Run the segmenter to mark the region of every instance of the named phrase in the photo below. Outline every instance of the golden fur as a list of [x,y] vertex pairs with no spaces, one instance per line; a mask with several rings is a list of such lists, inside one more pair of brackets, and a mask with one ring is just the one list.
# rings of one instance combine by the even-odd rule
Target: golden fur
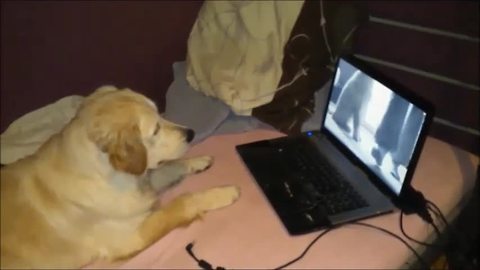
[[[143,96],[128,89],[120,90],[106,85],[86,98],[73,120],[60,132],[52,137],[34,154],[1,169],[1,268],[78,268],[96,259],[113,260],[127,258],[136,254],[176,227],[188,224],[207,211],[230,205],[238,198],[239,190],[232,186],[215,188],[196,193],[181,195],[159,209],[154,207],[157,200],[156,191],[149,183],[151,175],[162,176],[166,186],[188,174],[203,171],[211,165],[212,158],[208,156],[179,160],[188,148],[186,128],[168,122],[160,117],[155,104]],[[170,166],[168,177],[161,170]]]

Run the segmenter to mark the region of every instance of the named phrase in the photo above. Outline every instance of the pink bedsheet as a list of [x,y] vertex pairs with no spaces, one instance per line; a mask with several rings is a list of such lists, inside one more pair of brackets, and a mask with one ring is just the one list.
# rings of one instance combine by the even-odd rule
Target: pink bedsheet
[[[209,154],[215,156],[215,163],[208,171],[185,179],[182,183],[168,191],[162,196],[162,201],[167,201],[179,194],[224,185],[238,185],[241,190],[241,198],[232,206],[206,214],[203,220],[197,221],[185,228],[178,228],[129,261],[115,264],[96,262],[86,268],[99,268],[103,267],[125,269],[152,268],[177,269],[199,269],[196,263],[185,251],[185,247],[190,241],[195,241],[194,251],[197,257],[207,260],[215,266],[221,266],[230,269],[274,268],[298,256],[319,232],[298,236],[290,236],[284,228],[264,197],[235,151],[235,145],[261,139],[283,136],[279,132],[258,130],[241,134],[213,136],[190,150],[189,156]],[[316,269],[329,268],[394,269],[403,266],[412,256],[411,252],[399,241],[377,230],[353,225],[348,225],[325,235],[313,246],[304,258],[288,268],[294,269],[305,268]],[[440,207],[445,214],[452,213],[473,187],[476,167],[479,161],[478,157],[465,152],[433,138],[428,138],[419,162],[412,184]],[[405,227],[410,235],[418,239],[426,239],[431,232],[431,227],[413,215],[405,218]],[[379,226],[401,235],[398,224],[398,212],[365,220],[365,222]],[[412,242],[413,247],[419,247]]]

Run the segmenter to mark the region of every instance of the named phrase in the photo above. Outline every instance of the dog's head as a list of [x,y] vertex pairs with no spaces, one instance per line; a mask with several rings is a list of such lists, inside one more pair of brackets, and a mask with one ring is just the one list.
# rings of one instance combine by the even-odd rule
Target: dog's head
[[77,119],[83,122],[89,139],[103,152],[108,155],[110,163],[115,169],[136,175],[141,175],[148,169],[156,168],[160,162],[180,158],[188,148],[188,144],[193,138],[194,134],[192,130],[186,128],[167,121],[160,116],[154,103],[144,96],[128,89],[118,90],[114,87],[107,86],[98,89],[84,101],[77,114]]

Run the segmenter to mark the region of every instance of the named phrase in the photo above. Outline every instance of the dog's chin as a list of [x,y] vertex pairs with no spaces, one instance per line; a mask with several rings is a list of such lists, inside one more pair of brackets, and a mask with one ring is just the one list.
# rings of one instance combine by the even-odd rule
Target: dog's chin
[[173,159],[178,159],[184,156],[190,148],[190,144],[186,143],[184,143],[178,150],[177,152],[176,150],[176,155],[173,156]]

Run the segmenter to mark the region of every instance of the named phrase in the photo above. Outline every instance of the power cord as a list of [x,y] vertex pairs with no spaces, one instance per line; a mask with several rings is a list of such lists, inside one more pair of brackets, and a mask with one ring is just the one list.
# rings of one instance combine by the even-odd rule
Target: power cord
[[[435,247],[440,248],[443,246],[430,243],[422,242],[418,240],[415,239],[406,233],[404,229],[403,219],[404,213],[402,209],[400,212],[399,219],[399,223],[400,229],[402,233],[405,237],[411,241],[424,246],[431,247]],[[441,234],[437,226],[432,222],[431,224],[439,237],[440,237]]]
[[423,264],[425,270],[426,269],[430,269],[430,268],[427,262],[422,258],[418,252],[403,239],[394,233],[390,231],[380,227],[375,226],[370,224],[359,222],[353,222],[348,224],[352,224],[364,226],[372,228],[377,229],[386,233],[402,242],[405,246],[411,250],[417,258],[419,262]]
[[[191,257],[196,261],[201,268],[201,269],[208,270],[213,270],[214,268],[213,268],[211,264],[204,260],[199,260],[194,254],[192,248],[193,250],[194,243],[192,242],[186,246],[186,250]],[[223,267],[219,266],[217,268],[216,266],[215,270],[227,270]]]
[[[401,208],[399,223],[403,235],[408,239],[418,244],[433,247],[441,247],[438,245],[422,242],[413,238],[406,233],[403,226],[403,222],[404,208],[410,213],[417,213],[424,221],[433,226],[434,229],[440,238],[441,233],[434,221],[429,211],[432,212],[445,223],[445,225],[449,230],[450,225],[441,211],[434,203],[425,199],[422,193],[417,191],[412,188],[409,192],[407,198],[400,202]],[[275,270],[282,269],[291,265],[303,258],[314,244],[323,236],[333,230],[341,227],[345,225],[355,225],[367,227],[379,230],[395,238],[403,243],[407,248],[411,250],[425,269],[430,269],[428,264],[412,246],[399,236],[392,232],[383,228],[362,222],[352,222],[337,226],[326,229],[313,239],[300,255],[288,262],[278,267],[274,268]],[[194,242],[187,244],[186,249],[188,253],[198,264],[203,270],[226,270],[226,268],[222,267],[213,268],[211,264],[204,260],[200,260],[193,254],[193,248]]]
[[[359,222],[351,222],[338,226],[329,228],[325,230],[313,239],[300,255],[286,263],[274,268],[276,270],[282,269],[291,265],[303,258],[307,254],[310,249],[321,237],[335,229],[337,229],[346,225],[355,225],[367,227],[379,230],[386,233],[402,242],[403,244],[413,252],[419,261],[424,265],[425,269],[430,269],[428,265],[418,253],[403,239],[394,233],[386,229],[373,225],[365,223]],[[214,269],[211,264],[204,260],[200,260],[194,255],[192,250],[193,246],[193,243],[189,243],[186,247],[188,254],[197,262],[201,269],[210,270]],[[226,270],[226,268],[221,267],[217,267],[216,270]]]
[[[275,270],[282,269],[294,263],[303,258],[312,246],[323,236],[334,229],[336,228],[334,227],[327,229],[314,238],[306,248],[299,256],[292,260],[278,267],[274,268]],[[198,264],[201,268],[201,269],[208,270],[213,270],[213,268],[211,264],[204,260],[199,260],[194,254],[192,249],[194,244],[193,241],[186,246],[186,249],[188,253]],[[216,270],[226,270],[226,268],[222,267],[217,267]]]
[[431,201],[427,200],[427,208],[437,216],[437,218],[441,219],[447,229],[447,230],[451,230],[453,228],[451,228],[449,223],[446,218],[441,211],[438,206]]
[[386,233],[402,242],[408,248],[413,252],[418,259],[425,267],[425,269],[430,269],[428,265],[418,253],[403,239],[394,233],[386,229],[373,225],[361,222],[350,222],[340,226],[334,227],[327,229],[314,238],[303,252],[299,256],[292,260],[278,267],[274,268],[276,270],[282,269],[291,265],[299,260],[304,257],[310,248],[323,236],[329,232],[335,229],[342,227],[346,225],[357,225],[371,228],[379,230]]
[[333,230],[339,227],[333,227],[327,229],[322,232],[311,241],[310,243],[300,255],[294,259],[278,267],[274,268],[276,270],[282,269],[298,261],[303,258],[312,246],[323,236]]
[[[329,232],[335,229],[335,227],[333,227],[325,230],[318,235],[318,236],[314,238],[306,248],[299,256],[292,260],[278,267],[274,268],[275,270],[282,269],[298,261],[303,258],[312,246],[323,236]],[[204,260],[199,260],[194,254],[192,249],[194,244],[193,241],[186,246],[186,249],[188,253],[198,264],[201,268],[201,269],[208,270],[212,270],[214,269],[211,264]],[[222,267],[217,267],[216,270],[226,270],[226,268]]]
[[472,246],[472,243],[466,238],[465,234],[460,232],[449,223],[444,215],[437,205],[432,202],[427,200],[427,205],[428,209],[434,213],[437,217],[437,218],[442,220],[445,226],[445,233],[449,236],[449,240],[444,250],[447,260],[451,267],[459,270],[464,269],[478,269],[478,262],[473,258],[473,254],[468,255],[468,248]]
[[[467,240],[463,236],[463,235],[453,228],[449,223],[438,206],[430,200],[425,199],[422,193],[412,188],[411,187],[406,196],[399,203],[401,211],[399,221],[401,230],[403,235],[410,240],[418,244],[430,247],[435,247],[444,251],[446,255],[454,261],[456,268],[463,269],[474,269],[471,262],[465,254],[468,246],[470,246]],[[444,247],[435,244],[422,242],[413,238],[406,233],[403,227],[403,216],[405,208],[410,213],[416,213],[426,222],[434,228],[439,238],[446,234],[454,237],[448,237],[448,241]],[[434,213],[438,220],[441,220],[445,226],[445,233],[442,234],[430,214],[430,212]]]

